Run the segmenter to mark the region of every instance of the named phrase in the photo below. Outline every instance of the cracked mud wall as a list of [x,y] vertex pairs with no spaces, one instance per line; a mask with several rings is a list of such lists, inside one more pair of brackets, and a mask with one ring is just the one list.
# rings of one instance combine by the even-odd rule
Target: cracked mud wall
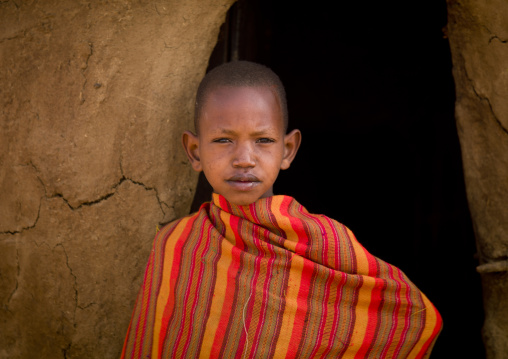
[[204,73],[220,27],[233,0],[72,2],[11,0],[0,2],[0,225],[0,358],[118,358],[157,225],[185,215],[189,209],[196,179],[180,148],[181,131],[191,128],[194,92]]
[[462,150],[465,178],[469,204],[474,226],[480,263],[483,270],[482,277],[485,317],[483,336],[488,358],[508,358],[508,257],[508,2],[501,0],[484,1],[466,0],[448,0],[449,23],[447,27],[451,46],[457,97],[456,104],[456,121]]

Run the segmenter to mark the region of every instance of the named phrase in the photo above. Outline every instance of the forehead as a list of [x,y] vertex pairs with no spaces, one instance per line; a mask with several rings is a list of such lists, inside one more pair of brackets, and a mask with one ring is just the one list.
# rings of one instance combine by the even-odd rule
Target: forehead
[[282,110],[279,99],[275,91],[267,86],[219,86],[211,90],[206,97],[201,109],[201,113],[199,117],[200,127],[204,125],[225,124],[231,125],[240,124],[246,121],[250,123],[255,122],[262,122],[266,126],[272,125],[278,128],[283,126]]

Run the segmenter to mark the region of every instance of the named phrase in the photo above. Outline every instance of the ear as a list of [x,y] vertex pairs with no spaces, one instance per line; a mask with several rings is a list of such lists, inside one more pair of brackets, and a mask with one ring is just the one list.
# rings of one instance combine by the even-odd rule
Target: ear
[[290,165],[295,157],[301,143],[301,134],[300,130],[296,129],[287,134],[284,138],[284,155],[281,166],[281,169],[285,170],[290,167]]
[[202,166],[200,161],[199,150],[199,140],[196,135],[189,131],[185,131],[182,136],[182,143],[185,151],[190,162],[192,166],[195,171],[202,171]]

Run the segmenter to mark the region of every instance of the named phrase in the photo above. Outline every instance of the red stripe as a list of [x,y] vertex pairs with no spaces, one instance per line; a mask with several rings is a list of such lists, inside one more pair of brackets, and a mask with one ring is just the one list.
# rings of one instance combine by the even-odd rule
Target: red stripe
[[328,225],[332,232],[332,236],[333,246],[334,262],[332,268],[336,270],[339,269],[339,252],[340,246],[339,244],[340,240],[339,235],[333,222],[327,217],[325,217],[325,221],[326,220]]
[[[253,313],[253,308],[255,303],[256,295],[256,289],[259,278],[261,263],[262,256],[258,254],[255,259],[254,264],[254,269],[253,274],[251,280],[250,289],[250,293],[246,303],[242,304],[247,306],[245,312],[248,314],[245,318],[244,324],[248,331],[250,328],[250,323],[252,319]],[[244,348],[247,342],[248,338],[248,334],[243,329],[241,337],[240,335],[240,340],[235,357],[239,359],[243,357]],[[257,249],[260,250],[259,239],[253,236],[253,241]]]
[[[188,283],[181,283],[186,286],[184,297],[184,302],[183,311],[180,323],[180,329],[177,336],[174,346],[174,351],[178,352],[178,348],[184,334],[185,322],[185,318],[187,317],[187,305],[184,305],[188,302],[192,285],[191,285],[194,274],[194,270],[196,266],[196,255],[202,242],[205,238],[203,235],[205,222],[200,226],[200,230],[197,242],[194,244],[194,248],[191,255],[190,262],[189,276]],[[187,331],[185,334],[190,337],[190,335]]]
[[[384,291],[385,283],[382,279],[376,279],[375,282],[374,287],[371,292],[369,308],[367,311],[367,328],[360,348],[354,357],[359,359],[364,358],[368,351],[377,334],[376,329],[378,322],[379,307],[381,303],[383,289]],[[377,273],[377,266],[374,258],[365,250],[369,264],[369,276],[376,278]]]
[[[254,338],[253,343],[253,347],[256,350],[252,350],[249,358],[254,358],[257,351],[259,340],[260,335],[264,325],[266,312],[269,300],[268,301],[269,293],[268,289],[272,279],[273,264],[275,260],[275,255],[272,244],[266,243],[267,248],[269,252],[269,258],[266,271],[267,275],[263,288],[263,296],[262,305],[259,316],[261,319],[258,324]],[[265,234],[265,238],[268,237],[268,231],[264,230]],[[261,244],[259,240],[255,241]]]
[[[194,321],[195,311],[197,306],[198,300],[203,301],[205,300],[200,294],[200,290],[203,278],[204,272],[204,267],[201,263],[200,268],[196,288],[196,293],[194,293],[194,299],[190,317],[189,318],[189,327],[190,333],[188,336],[183,350],[182,357],[186,357],[192,335],[191,334],[194,327]],[[198,263],[200,263],[200,259],[206,255],[209,249],[210,245],[211,232],[213,227],[209,226],[208,228],[207,241],[201,257],[201,258],[197,258],[198,259]],[[199,244],[196,248],[196,253],[199,248]],[[195,255],[193,258],[196,259]],[[201,325],[204,327],[204,324]],[[202,318],[203,320],[206,318]]]
[[[320,263],[325,265],[325,266],[329,267],[328,262],[328,239],[326,231],[323,224],[318,216],[309,214],[308,212],[301,211],[300,213],[307,219],[306,223],[310,222],[308,226],[310,228],[312,223],[315,223],[319,228],[320,232],[320,236],[317,238],[312,238],[312,240],[319,245],[322,245],[321,252],[321,258]],[[317,248],[319,246],[312,246]]]
[[[140,341],[135,340],[135,346],[131,356],[131,358],[139,357],[144,343],[146,330],[146,324],[148,308],[147,304],[148,304],[150,299],[151,293],[151,287],[153,272],[153,264],[155,255],[153,251],[152,251],[145,273],[142,290],[143,294],[141,298],[141,303],[140,316],[138,321],[136,325],[135,335],[137,339],[139,331],[140,323],[143,328]],[[148,289],[148,298],[146,302],[144,300],[144,294],[147,287]]]
[[[234,300],[227,300],[230,298],[234,298],[236,288],[235,281],[236,276],[239,271],[241,261],[240,259],[244,249],[244,244],[240,237],[238,232],[234,231],[236,241],[236,245],[232,249],[232,263],[228,269],[227,280],[227,285],[225,295],[226,300],[224,300],[218,325],[210,355],[210,358],[219,358],[220,353],[226,333],[228,324],[231,318],[231,313]],[[230,218],[230,224],[231,228],[238,228],[240,218],[232,215]]]
[[398,322],[399,316],[398,316],[401,304],[400,293],[401,287],[399,282],[394,278],[393,273],[393,266],[388,266],[389,270],[389,278],[394,280],[392,281],[396,286],[395,294],[394,295],[395,301],[395,305],[392,311],[392,324],[388,338],[386,343],[380,356],[381,358],[385,358],[388,350],[391,347],[394,340],[395,333],[398,326]]
[[270,349],[268,355],[269,358],[273,357],[276,346],[280,333],[283,316],[285,310],[286,300],[286,291],[288,287],[288,282],[290,274],[288,268],[290,264],[292,258],[288,254],[284,260],[283,280],[281,282],[284,284],[279,288],[278,297],[281,298],[277,312],[274,336],[270,342]]
[[[159,341],[158,356],[161,358],[164,346],[164,340],[167,334],[167,330],[174,306],[175,290],[176,282],[179,275],[182,249],[188,236],[192,229],[195,219],[193,220],[189,220],[182,233],[179,237],[175,246],[170,278],[170,285],[171,291],[169,294],[168,300],[164,308],[163,315],[161,321],[161,329],[159,335]],[[161,251],[165,251],[165,247]],[[164,283],[160,284],[164,286]]]
[[290,225],[293,230],[299,237],[298,242],[295,247],[295,253],[305,258],[307,248],[308,240],[304,226],[303,221],[299,218],[296,217],[289,214],[289,205],[291,202],[288,197],[288,200],[284,199],[280,209],[280,213],[284,216],[290,221]]
[[336,287],[338,291],[334,304],[334,315],[332,327],[333,328],[330,333],[328,340],[328,344],[326,349],[323,353],[320,358],[325,358],[332,349],[333,348],[333,344],[338,345],[335,342],[336,337],[339,326],[338,322],[340,313],[338,304],[341,303],[343,291],[342,291],[344,283],[346,282],[347,277],[345,273],[339,271],[341,278],[339,282]]
[[[436,324],[433,331],[431,336],[430,336],[422,347],[421,351],[419,353],[416,358],[416,359],[420,359],[424,357],[427,352],[427,351],[433,342],[437,337],[442,327],[442,320],[441,316],[434,306],[431,304],[432,308],[436,314]],[[431,309],[431,308],[427,308],[427,310]]]
[[406,343],[406,338],[408,331],[409,326],[410,328],[410,313],[413,306],[410,296],[410,292],[411,288],[409,284],[405,281],[403,273],[397,267],[396,269],[399,275],[400,281],[404,283],[405,287],[406,305],[406,309],[404,315],[404,326],[402,331],[402,335],[394,351],[393,356],[397,358],[402,348]]
[[307,303],[307,299],[314,270],[314,264],[310,261],[304,259],[304,263],[298,296],[297,297],[297,310],[295,315],[295,319],[286,358],[295,358],[297,353],[300,342],[305,325],[304,321],[308,308]]
[[322,309],[322,313],[320,321],[320,325],[318,331],[318,333],[314,347],[314,348],[310,356],[313,358],[320,347],[323,337],[324,326],[326,325],[328,302],[330,294],[330,285],[333,280],[333,270],[329,270],[328,277],[325,283],[325,289],[324,287],[325,294],[323,300],[321,304]]

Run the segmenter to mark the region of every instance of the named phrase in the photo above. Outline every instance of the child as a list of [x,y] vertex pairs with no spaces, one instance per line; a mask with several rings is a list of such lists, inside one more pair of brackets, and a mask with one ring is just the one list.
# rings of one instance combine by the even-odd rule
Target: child
[[241,61],[221,65],[206,75],[197,92],[195,119],[196,134],[186,131],[183,135],[183,145],[193,168],[204,173],[214,190],[212,202],[202,205],[198,212],[169,224],[157,234],[125,342],[122,357],[134,358],[427,358],[442,325],[441,316],[429,301],[399,269],[376,258],[365,250],[346,227],[326,216],[310,214],[290,196],[273,196],[273,185],[280,169],[288,169],[302,140],[298,129],[286,134],[288,117],[284,89],[277,75],[262,65]]

